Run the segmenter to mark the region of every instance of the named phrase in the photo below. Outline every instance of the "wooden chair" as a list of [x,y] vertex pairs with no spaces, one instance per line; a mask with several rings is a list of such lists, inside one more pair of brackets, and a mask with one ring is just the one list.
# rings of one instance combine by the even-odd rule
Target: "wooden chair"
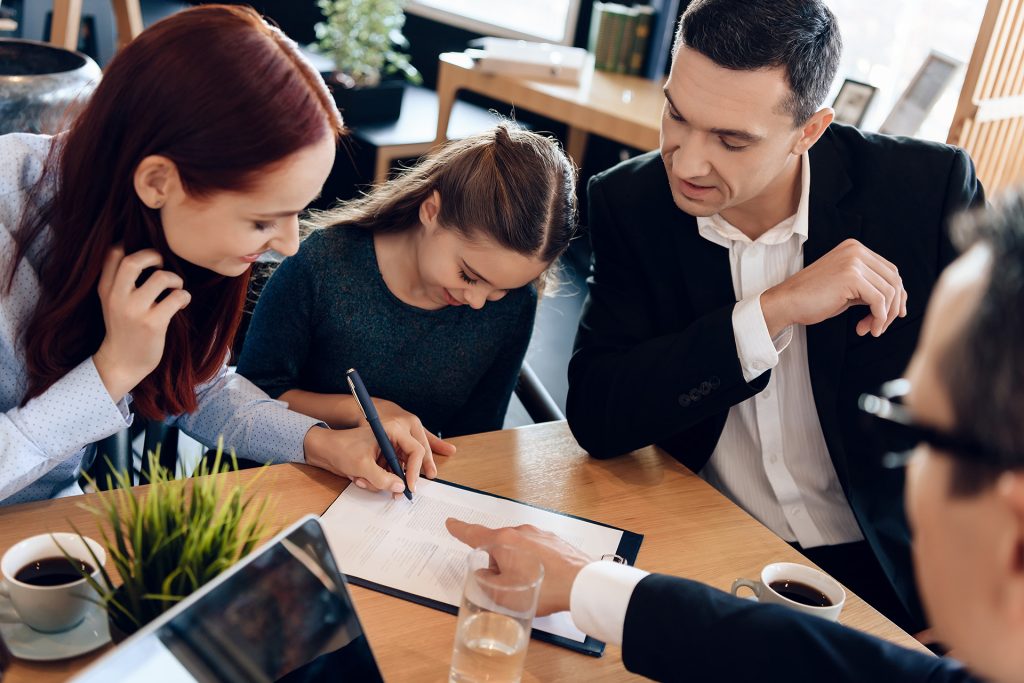
[[947,142],[966,149],[975,162],[978,176],[990,196],[1024,180],[1024,4],[1016,0],[989,0],[967,71],[963,87],[948,137]]
[[[54,45],[72,50],[77,50],[82,11],[82,0],[53,0],[53,16],[50,41]],[[111,0],[117,28],[118,48],[122,47],[139,34],[144,28],[139,0]]]

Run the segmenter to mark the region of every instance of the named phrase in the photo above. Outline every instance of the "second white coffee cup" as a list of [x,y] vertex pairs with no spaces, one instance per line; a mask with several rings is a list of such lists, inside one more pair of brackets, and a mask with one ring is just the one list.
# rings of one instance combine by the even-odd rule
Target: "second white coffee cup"
[[[793,563],[773,563],[764,567],[761,573],[760,580],[738,579],[734,581],[731,589],[732,595],[737,595],[739,589],[745,587],[751,590],[759,602],[784,605],[793,609],[833,621],[837,621],[845,602],[846,594],[842,586],[828,574],[807,566]],[[772,587],[772,583],[778,585],[782,582],[795,582],[813,589],[827,598],[828,605],[811,605],[786,597]]]

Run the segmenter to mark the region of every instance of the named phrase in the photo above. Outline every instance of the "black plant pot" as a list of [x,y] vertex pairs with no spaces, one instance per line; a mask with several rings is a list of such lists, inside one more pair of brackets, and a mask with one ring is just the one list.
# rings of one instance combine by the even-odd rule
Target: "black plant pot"
[[113,615],[108,612],[108,628],[112,641],[116,646],[131,636],[138,629],[132,624],[127,631],[122,628],[122,620],[116,619]]
[[343,80],[336,77],[327,78],[335,100],[343,116],[346,126],[353,126],[361,124],[382,123],[396,121],[400,115],[405,88],[403,80],[384,80],[372,87],[346,85]]
[[135,626],[129,619],[112,610],[108,612],[108,627],[112,642],[116,645],[121,643],[136,632],[139,627]]
[[[115,645],[119,644],[135,633],[140,628],[130,619],[119,610],[111,605],[107,605],[108,622],[108,626],[112,641]],[[117,601],[122,605],[126,604],[123,598],[123,587],[118,587],[114,592],[113,599]]]

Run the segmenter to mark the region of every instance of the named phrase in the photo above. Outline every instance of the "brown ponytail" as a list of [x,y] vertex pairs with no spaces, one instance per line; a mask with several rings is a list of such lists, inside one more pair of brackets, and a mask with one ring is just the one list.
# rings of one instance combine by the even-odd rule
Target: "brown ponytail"
[[483,233],[508,250],[551,263],[567,248],[574,232],[576,220],[576,169],[555,140],[503,122],[490,130],[458,141],[452,141],[429,155],[421,162],[385,184],[377,187],[364,196],[341,204],[314,217],[312,225],[316,227],[351,225],[382,232],[399,232],[419,226],[419,207],[436,189],[442,198],[439,219],[441,225],[469,237]]

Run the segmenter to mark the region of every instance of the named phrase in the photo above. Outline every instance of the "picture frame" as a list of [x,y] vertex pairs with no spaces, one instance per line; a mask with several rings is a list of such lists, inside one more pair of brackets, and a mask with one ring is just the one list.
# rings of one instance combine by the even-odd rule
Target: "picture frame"
[[956,73],[963,66],[963,62],[940,52],[932,50],[909,83],[879,129],[882,134],[910,136],[915,135],[936,103],[940,99]]
[[873,85],[852,79],[846,78],[843,83],[832,105],[834,112],[834,121],[860,128],[878,89]]

